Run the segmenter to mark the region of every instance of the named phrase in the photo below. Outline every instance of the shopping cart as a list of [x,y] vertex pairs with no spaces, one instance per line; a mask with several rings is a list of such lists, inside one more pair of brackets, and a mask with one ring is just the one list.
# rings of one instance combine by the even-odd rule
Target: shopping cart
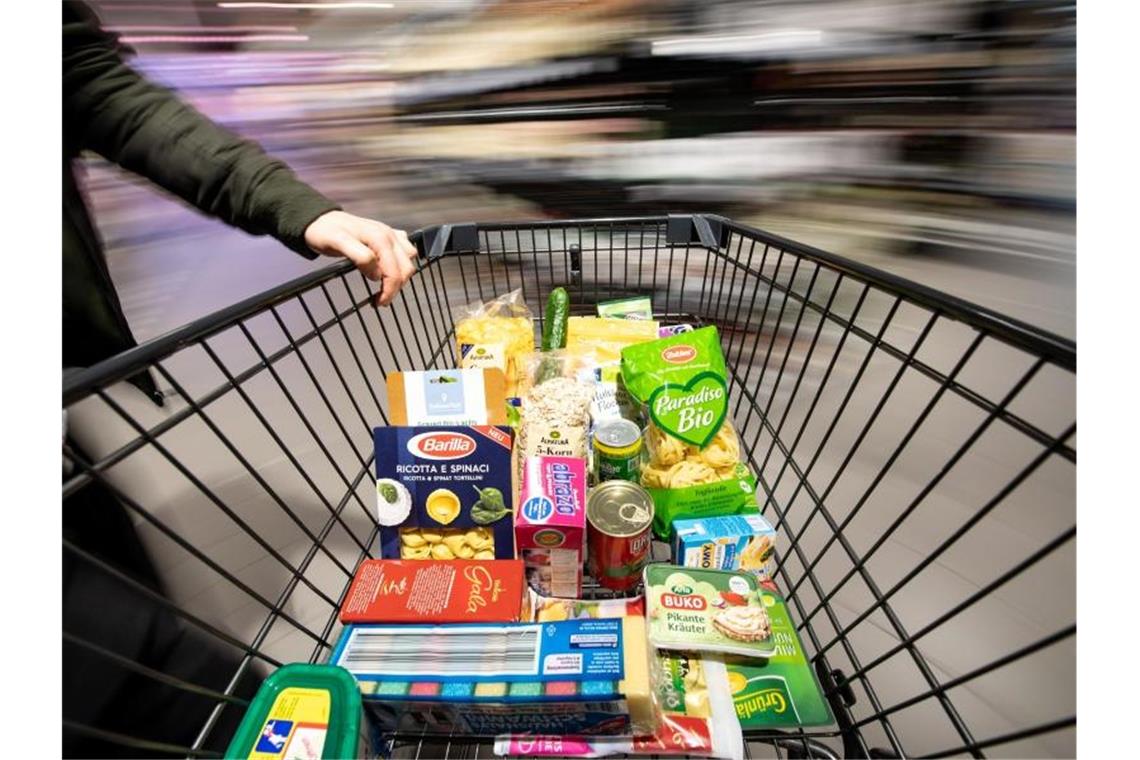
[[[830,729],[747,734],[750,756],[1071,756],[1075,732],[1075,344],[910,281],[711,215],[574,221],[440,225],[415,234],[421,267],[389,309],[371,307],[375,287],[346,264],[317,271],[183,327],[68,378],[62,395],[66,418],[64,509],[96,488],[122,502],[157,567],[158,580],[141,577],[117,556],[65,529],[65,569],[127,589],[129,597],[214,652],[210,666],[187,670],[146,649],[125,652],[103,627],[65,615],[63,664],[114,675],[125,689],[144,689],[154,710],[177,698],[184,732],[156,723],[125,722],[115,710],[63,714],[64,739],[84,738],[111,753],[217,756],[258,679],[285,661],[325,661],[340,629],[336,611],[358,562],[377,551],[370,428],[389,421],[383,382],[389,371],[455,366],[453,307],[520,289],[539,323],[551,287],[567,286],[575,313],[592,314],[598,300],[649,295],[660,321],[718,326],[729,367],[731,414],[761,487],[760,507],[779,531],[777,581],[788,598],[802,639],[837,719]],[[385,751],[416,757],[490,757],[486,737],[394,736]],[[166,398],[160,407],[124,380],[150,371]],[[99,611],[127,628],[137,623],[111,606]]]

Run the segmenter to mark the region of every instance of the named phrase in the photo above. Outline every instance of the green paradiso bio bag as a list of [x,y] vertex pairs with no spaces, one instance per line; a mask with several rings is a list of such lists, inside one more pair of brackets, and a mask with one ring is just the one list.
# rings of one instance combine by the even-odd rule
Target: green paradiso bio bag
[[[728,392],[725,363],[716,328],[711,326],[658,340],[629,346],[621,351],[622,380],[628,391],[646,410],[651,425],[686,446],[689,452],[709,451],[727,420]],[[755,491],[756,479],[744,464],[737,462],[728,468],[729,475],[717,481],[679,487],[659,488],[645,476],[647,466],[658,467],[648,446],[644,450],[643,483],[655,501],[654,532],[663,539],[669,540],[674,519],[734,514],[756,511]]]

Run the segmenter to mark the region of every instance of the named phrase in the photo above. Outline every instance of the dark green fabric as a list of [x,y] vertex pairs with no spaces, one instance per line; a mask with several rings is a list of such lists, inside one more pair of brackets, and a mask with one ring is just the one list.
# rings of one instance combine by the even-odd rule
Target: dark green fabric
[[75,160],[82,150],[90,150],[150,180],[198,208],[254,235],[273,235],[296,253],[311,258],[316,256],[303,242],[304,229],[317,217],[339,206],[298,179],[286,165],[270,157],[257,145],[215,124],[165,88],[149,81],[125,63],[115,36],[102,30],[94,15],[84,3],[66,2],[63,11],[63,366],[88,366],[135,345],[111,280],[98,236],[91,222],[75,177]]

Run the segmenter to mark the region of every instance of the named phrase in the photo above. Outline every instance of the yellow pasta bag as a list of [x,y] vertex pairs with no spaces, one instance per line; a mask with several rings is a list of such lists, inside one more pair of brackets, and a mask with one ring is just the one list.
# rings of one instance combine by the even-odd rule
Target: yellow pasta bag
[[518,396],[525,371],[525,358],[535,350],[535,331],[533,318],[522,297],[521,290],[515,290],[485,303],[472,303],[458,309],[454,315],[459,368],[499,368],[506,376],[506,394],[509,399]]
[[671,537],[673,521],[679,518],[711,517],[756,510],[755,491],[757,480],[743,462],[740,440],[730,420],[726,368],[716,327],[707,327],[646,343],[636,344],[622,351],[622,378],[632,397],[644,406],[648,420],[642,457],[641,482],[654,498],[654,530],[663,540]]
[[703,449],[670,436],[650,421],[646,433],[646,454],[642,469],[642,484],[654,488],[678,489],[714,483],[735,477],[740,460],[740,449],[737,435],[731,423],[725,421],[708,445]]

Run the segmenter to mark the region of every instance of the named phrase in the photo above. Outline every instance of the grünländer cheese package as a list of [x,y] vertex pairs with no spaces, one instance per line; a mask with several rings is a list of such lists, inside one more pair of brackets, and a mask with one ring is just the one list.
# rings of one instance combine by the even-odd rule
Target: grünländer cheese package
[[759,585],[771,622],[775,652],[765,659],[734,657],[724,658],[739,724],[746,730],[765,730],[804,726],[820,726],[835,723],[829,704],[823,694],[813,668],[809,663],[783,597],[770,580]]
[[505,426],[408,427],[388,426],[374,429],[377,506],[382,559],[515,559],[512,519],[513,509],[511,470],[512,430]]
[[424,733],[610,735],[651,733],[657,726],[644,618],[586,619],[543,623],[424,625],[347,625],[329,661],[347,669],[358,682],[367,709],[380,730]]
[[519,622],[529,611],[529,603],[522,560],[491,560],[482,562],[425,560],[414,561],[369,559],[359,565],[340,609],[340,620],[344,623],[405,623],[508,622]]

